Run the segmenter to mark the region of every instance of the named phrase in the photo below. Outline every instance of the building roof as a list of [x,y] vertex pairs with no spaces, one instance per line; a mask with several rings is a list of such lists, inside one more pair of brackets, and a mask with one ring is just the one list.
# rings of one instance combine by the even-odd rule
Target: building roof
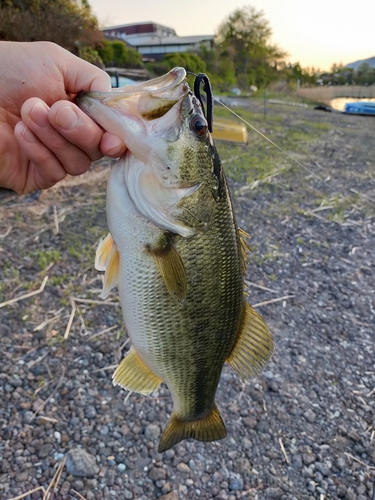
[[151,21],[147,22],[141,22],[125,24],[116,25],[103,28],[103,31],[120,29],[121,28],[126,28],[136,26],[152,25],[164,28],[172,31],[176,31],[174,29],[168,26],[153,22],[154,21]]
[[[141,46],[164,45],[170,45],[193,44],[198,43],[207,40],[213,40],[214,35],[209,35],[187,36],[183,37],[175,36],[161,37],[154,35],[147,38],[134,44],[134,46],[141,47]],[[131,43],[131,40],[128,42]]]

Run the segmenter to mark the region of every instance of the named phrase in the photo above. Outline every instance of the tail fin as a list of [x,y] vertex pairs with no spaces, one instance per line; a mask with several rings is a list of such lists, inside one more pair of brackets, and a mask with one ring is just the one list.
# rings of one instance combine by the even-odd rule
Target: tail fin
[[213,408],[207,416],[199,420],[189,421],[182,420],[173,413],[161,437],[158,450],[160,453],[165,451],[184,439],[191,438],[201,441],[213,441],[225,438],[226,436],[226,428],[215,403]]

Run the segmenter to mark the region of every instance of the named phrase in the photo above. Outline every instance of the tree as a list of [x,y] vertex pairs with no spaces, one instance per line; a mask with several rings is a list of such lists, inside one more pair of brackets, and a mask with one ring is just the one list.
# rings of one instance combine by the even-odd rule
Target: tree
[[178,66],[183,67],[188,71],[198,74],[206,71],[206,65],[203,60],[193,53],[186,52],[180,53],[174,53],[166,54],[163,59],[162,63],[166,66],[168,70]]
[[[82,0],[80,7],[75,1],[65,0],[0,0],[0,40],[19,41],[38,41],[43,40],[55,42],[70,51],[79,55],[82,48],[87,47],[93,47],[103,37],[98,25],[98,21],[92,13],[88,1]],[[94,54],[86,50],[87,54]]]
[[216,39],[217,46],[221,56],[229,58],[233,61],[235,69],[235,76],[239,84],[243,87],[248,87],[253,84],[259,87],[268,85],[272,81],[278,78],[278,65],[287,54],[275,45],[271,45],[269,41],[272,33],[269,23],[265,18],[262,11],[258,11],[250,6],[235,10],[219,27]]
[[103,40],[97,46],[97,50],[105,65],[108,66],[135,68],[143,67],[141,56],[136,50],[127,46],[125,42],[118,40],[113,41]]
[[375,83],[375,68],[371,66],[366,62],[364,62],[359,65],[355,71],[354,74],[355,83],[361,85],[369,85]]

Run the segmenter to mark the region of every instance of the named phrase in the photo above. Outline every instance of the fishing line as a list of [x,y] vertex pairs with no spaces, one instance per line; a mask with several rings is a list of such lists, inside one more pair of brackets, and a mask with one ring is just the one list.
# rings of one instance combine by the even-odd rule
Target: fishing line
[[[215,101],[222,106],[239,119],[255,132],[295,163],[301,167],[313,177],[328,188],[331,192],[340,196],[345,200],[350,201],[346,195],[334,188],[318,175],[297,159],[273,141],[243,118],[213,95],[210,81],[207,75],[202,73],[196,74],[187,70],[188,74],[195,76],[194,87],[194,93],[200,102],[205,113],[203,102],[200,93],[200,86],[203,81],[204,84],[203,89],[206,93],[207,97],[207,117],[209,121],[209,126],[211,133],[213,126],[213,109],[212,102]],[[374,201],[366,197],[369,201],[373,202]]]
[[340,192],[335,189],[320,177],[298,160],[294,157],[265,135],[255,127],[248,122],[217,98],[213,96],[213,99],[229,111],[243,122],[251,129],[263,138],[280,151],[290,159],[304,169],[314,177],[330,189],[334,193],[338,194],[344,198],[346,197]]

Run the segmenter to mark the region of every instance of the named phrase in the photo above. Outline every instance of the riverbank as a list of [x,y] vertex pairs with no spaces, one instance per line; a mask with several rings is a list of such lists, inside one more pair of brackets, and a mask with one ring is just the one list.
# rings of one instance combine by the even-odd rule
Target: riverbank
[[[243,384],[228,366],[224,368],[216,400],[228,431],[227,439],[214,443],[184,441],[162,455],[156,452],[157,441],[171,411],[171,398],[165,386],[148,398],[112,387],[111,377],[114,369],[128,347],[116,290],[105,303],[99,298],[101,279],[93,267],[95,248],[100,238],[106,234],[105,193],[108,164],[100,162],[85,176],[67,180],[36,198],[0,194],[0,303],[17,299],[1,308],[0,420],[0,498],[8,499],[51,484],[59,465],[61,474],[54,499],[220,500],[305,500],[326,499],[367,500],[372,499],[375,465],[374,442],[374,367],[375,187],[375,119],[326,113],[306,108],[277,105],[268,106],[264,119],[262,103],[252,103],[248,109],[235,109],[300,163],[296,163],[254,132],[249,131],[249,146],[217,145],[228,176],[239,226],[250,234],[251,261],[247,272],[249,300],[263,315],[275,338],[276,350],[264,373],[249,385]],[[44,498],[41,488],[25,498]],[[87,451],[76,464],[77,448]]]

